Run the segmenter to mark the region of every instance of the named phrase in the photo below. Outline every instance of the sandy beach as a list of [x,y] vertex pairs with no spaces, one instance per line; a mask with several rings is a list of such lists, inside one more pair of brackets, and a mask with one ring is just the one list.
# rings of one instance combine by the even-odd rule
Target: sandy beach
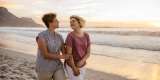
[[[144,43],[146,44],[140,45],[145,47],[145,49],[137,49],[125,47],[114,47],[110,45],[100,45],[92,44],[91,53],[91,55],[87,62],[86,80],[160,80],[160,51],[155,51],[147,50],[147,48],[151,48],[148,46],[152,46],[153,49],[158,48],[156,47],[160,44],[156,44],[156,40],[153,41],[154,44],[150,44]],[[37,45],[36,47],[35,39],[30,37],[27,37],[23,35],[1,32],[0,35],[0,48],[0,74],[0,80],[37,80],[35,69],[35,64]],[[118,44],[132,45],[135,47],[138,43],[130,43],[125,40],[127,42],[121,42]],[[130,36],[128,36],[128,41],[133,40]],[[113,42],[116,42],[116,40],[112,39]],[[135,39],[135,36],[134,40],[138,40],[140,41],[140,39]],[[121,39],[121,37],[118,38]],[[138,37],[136,37],[136,38],[140,38]]]
[[0,80],[36,80],[36,74],[34,70],[35,66],[35,61],[33,56],[24,54],[19,52],[9,50],[1,48],[0,49],[0,54],[1,52],[0,57]]
[[[35,56],[32,55],[19,52],[18,52],[11,50],[0,48],[0,65],[1,63],[0,68],[0,80],[37,80],[36,76],[35,67]],[[99,71],[94,70],[87,68],[87,71],[86,80],[134,80],[132,79],[128,79],[124,77],[114,74],[106,73]]]

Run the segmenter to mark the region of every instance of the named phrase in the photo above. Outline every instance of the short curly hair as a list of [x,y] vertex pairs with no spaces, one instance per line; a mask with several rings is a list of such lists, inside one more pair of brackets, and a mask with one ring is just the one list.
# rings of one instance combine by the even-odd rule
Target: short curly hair
[[80,26],[80,28],[83,28],[85,25],[85,21],[82,17],[75,15],[74,15],[70,16],[70,20],[71,19],[73,18],[77,20]]
[[42,18],[42,20],[46,26],[48,29],[49,27],[49,23],[52,22],[53,19],[56,18],[56,14],[54,13],[46,13],[48,14],[44,14]]

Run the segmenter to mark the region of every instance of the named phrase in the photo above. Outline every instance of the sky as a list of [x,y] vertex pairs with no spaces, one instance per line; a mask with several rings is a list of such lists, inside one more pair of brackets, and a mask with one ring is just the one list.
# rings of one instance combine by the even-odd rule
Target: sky
[[29,17],[33,18],[36,22],[41,23],[42,23],[41,20],[42,15],[49,12],[53,12],[57,13],[59,19],[62,25],[64,24],[65,26],[68,22],[70,14],[71,15],[78,15],[84,18],[88,23],[88,25],[93,26],[139,26],[154,26],[159,27],[160,25],[160,0],[0,0],[0,6],[3,6],[9,9],[9,11],[19,17]]

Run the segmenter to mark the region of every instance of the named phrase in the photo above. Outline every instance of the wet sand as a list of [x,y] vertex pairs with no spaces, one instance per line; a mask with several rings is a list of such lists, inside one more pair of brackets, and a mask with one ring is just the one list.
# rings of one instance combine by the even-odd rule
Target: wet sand
[[[0,76],[0,80],[37,80],[35,69],[35,56],[29,54],[18,52],[11,50],[0,48],[0,74],[1,72]],[[87,68],[86,76],[86,80],[135,80],[133,79],[128,79],[122,76],[114,74],[103,72],[97,70],[97,71],[93,69]]]
[[[133,80],[160,80],[160,64],[142,63],[144,62],[138,61],[130,61],[123,59],[121,59],[110,57],[96,55],[92,55],[88,61],[87,68],[96,70],[98,71],[110,73],[123,76],[123,77]],[[107,80],[106,78],[105,80]],[[118,78],[117,80],[119,80]]]
[[[160,64],[146,63],[139,61],[132,61],[124,59],[117,58],[104,56],[102,55],[91,55],[91,56],[87,62],[87,67],[86,65],[87,71],[86,76],[86,80],[159,80],[160,78]],[[0,70],[2,74],[0,74],[0,80],[36,80],[35,66],[35,62],[36,56],[28,53],[21,52],[8,49],[4,48],[0,48],[0,65]]]

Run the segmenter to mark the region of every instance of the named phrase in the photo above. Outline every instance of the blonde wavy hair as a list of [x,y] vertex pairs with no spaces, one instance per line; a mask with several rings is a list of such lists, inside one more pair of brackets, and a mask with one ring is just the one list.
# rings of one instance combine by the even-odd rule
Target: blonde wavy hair
[[80,26],[80,28],[83,28],[85,26],[85,22],[86,22],[82,17],[75,15],[74,15],[70,16],[70,20],[71,19],[73,18],[77,20]]

